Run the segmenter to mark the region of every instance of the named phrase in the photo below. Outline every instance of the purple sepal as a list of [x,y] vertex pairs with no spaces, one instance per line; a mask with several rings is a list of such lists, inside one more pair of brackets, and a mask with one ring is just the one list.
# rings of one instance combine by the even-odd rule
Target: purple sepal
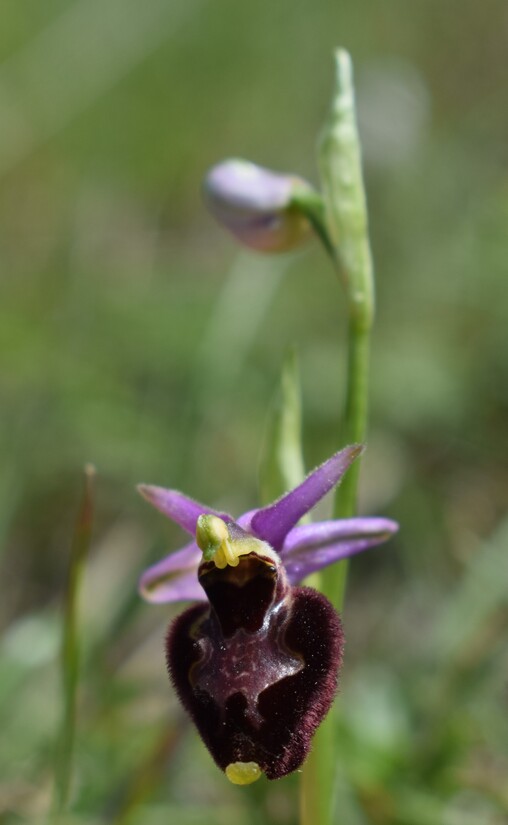
[[201,600],[205,598],[204,592],[197,579],[197,570],[202,554],[194,541],[181,549],[169,555],[159,562],[147,569],[142,576],[139,583],[139,590],[144,599],[152,603],[162,603],[187,600]]
[[262,216],[287,208],[290,202],[294,181],[294,177],[269,170],[245,160],[231,159],[216,164],[208,172],[204,181],[204,194],[212,212],[226,225],[245,222],[255,214]]
[[336,486],[353,461],[364,450],[362,445],[352,445],[338,452],[307,476],[305,480],[298,486],[272,504],[257,511],[251,519],[251,531],[258,537],[268,542],[275,550],[280,551],[289,532],[305,514],[311,510],[332,488]]
[[311,574],[331,564],[383,543],[398,531],[398,524],[390,519],[367,517],[346,519],[339,521],[327,521],[295,527],[288,536],[280,553],[290,582],[296,584]]
[[206,513],[216,515],[226,521],[232,521],[232,517],[204,505],[186,496],[179,491],[146,484],[140,484],[137,489],[144,498],[161,512],[194,537],[196,532],[196,523],[199,516]]

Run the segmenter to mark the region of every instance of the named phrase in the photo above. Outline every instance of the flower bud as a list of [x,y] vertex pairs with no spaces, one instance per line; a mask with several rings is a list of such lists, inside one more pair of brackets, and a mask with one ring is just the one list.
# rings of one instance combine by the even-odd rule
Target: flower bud
[[297,197],[315,193],[310,184],[296,176],[277,173],[244,160],[230,159],[215,165],[207,174],[204,181],[204,197],[211,214],[243,244],[258,251],[267,252],[284,252],[299,246],[307,240],[312,231],[311,224],[297,203]]

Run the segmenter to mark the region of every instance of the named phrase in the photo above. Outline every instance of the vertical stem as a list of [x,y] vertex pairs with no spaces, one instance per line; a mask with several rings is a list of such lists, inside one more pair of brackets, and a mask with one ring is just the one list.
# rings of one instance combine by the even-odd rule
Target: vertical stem
[[[368,220],[361,162],[361,153],[356,118],[352,64],[347,52],[339,49],[336,53],[336,87],[329,116],[321,136],[319,154],[326,222],[333,249],[333,259],[344,286],[348,304],[348,355],[346,401],[343,419],[344,443],[364,442],[366,434],[368,398],[369,340],[374,314],[374,284],[372,262],[368,233]],[[349,517],[355,514],[360,463],[355,463],[336,492],[334,517]],[[337,607],[342,608],[346,566],[344,562],[330,569],[325,585],[325,593]]]
[[335,732],[330,717],[331,712],[318,729],[314,737],[312,750],[304,766],[300,781],[300,825],[332,825],[333,818],[335,779],[334,736]]
[[[346,51],[338,50],[336,54],[336,85],[330,113],[320,140],[319,153],[326,227],[332,250],[332,259],[343,283],[348,303],[348,354],[346,400],[343,418],[344,443],[364,443],[366,434],[368,405],[369,341],[374,314],[374,286],[359,141],[356,120],[351,59]],[[337,825],[333,815],[336,766],[335,728],[337,709],[333,708],[315,737],[313,749],[305,766],[301,783],[300,825]],[[359,473],[358,461],[348,472],[335,497],[334,517],[350,517],[355,514]],[[344,561],[331,568],[322,578],[322,591],[339,610],[343,608],[348,563]]]
[[[370,329],[363,328],[355,323],[355,318],[350,318],[348,333],[348,380],[344,418],[344,433],[346,443],[363,443],[366,436],[368,412],[368,391],[370,348]],[[334,509],[334,518],[344,518],[353,516],[357,508],[357,491],[360,463],[356,461],[346,475],[342,484],[337,490]]]
[[[336,750],[335,743],[337,710],[334,706],[315,735],[312,751],[305,765],[300,784],[300,825],[332,825],[333,818],[336,764]],[[362,329],[350,318],[348,334],[348,380],[344,418],[345,443],[361,443],[365,440],[368,408],[369,338],[369,329]],[[360,464],[357,460],[348,471],[339,489],[341,495],[336,497],[334,508],[334,518],[350,518],[355,512]],[[328,569],[325,574],[321,574],[321,590],[339,610],[343,610],[348,567],[348,561],[344,560]]]
[[55,784],[52,810],[53,822],[57,823],[65,812],[69,798],[76,725],[76,703],[79,672],[79,637],[77,620],[78,606],[78,599],[91,537],[93,510],[92,486],[95,469],[89,464],[85,469],[85,485],[79,513],[76,522],[73,540],[65,598],[61,660],[63,699],[63,710],[60,734],[56,749],[55,770]]
[[[345,443],[365,443],[367,431],[369,362],[370,358],[370,329],[359,326],[350,318],[348,333],[348,379],[344,417],[344,426]],[[357,496],[360,466],[360,462],[356,461],[348,471],[342,483],[336,492],[333,514],[335,518],[348,518],[355,515],[357,508]],[[324,592],[331,600],[339,611],[343,610],[348,564],[346,560],[331,567],[328,574]]]

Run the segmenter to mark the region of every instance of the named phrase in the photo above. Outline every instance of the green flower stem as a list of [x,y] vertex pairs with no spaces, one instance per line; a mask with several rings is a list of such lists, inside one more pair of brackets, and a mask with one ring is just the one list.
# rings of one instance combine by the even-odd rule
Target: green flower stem
[[[348,354],[346,400],[343,421],[343,440],[345,444],[364,442],[366,437],[368,404],[369,350],[370,332],[374,315],[374,286],[360,148],[355,110],[352,63],[347,51],[338,50],[336,54],[336,85],[329,117],[322,132],[319,149],[326,232],[330,242],[331,256],[345,289],[348,311]],[[336,768],[336,712],[333,708],[317,733],[313,749],[304,769],[301,785],[300,825],[330,825],[337,822],[333,815]],[[337,491],[334,507],[334,517],[350,517],[355,514],[360,463],[355,462]],[[332,567],[322,579],[322,590],[340,612],[343,607],[348,563],[344,561]]]
[[[369,354],[369,339],[374,316],[374,285],[371,253],[369,244],[367,210],[361,162],[361,152],[356,120],[352,64],[347,52],[339,49],[336,54],[336,87],[329,116],[321,135],[319,155],[327,229],[334,251],[334,260],[346,292],[348,311],[348,357],[346,399],[343,424],[345,443],[364,442],[367,428]],[[355,515],[359,470],[357,462],[347,474],[341,486],[337,489],[334,511],[334,517],[349,517]],[[346,565],[342,563],[331,570],[326,582],[326,593],[336,606],[342,608],[342,602]]]
[[74,533],[65,599],[61,659],[63,698],[63,711],[60,734],[57,744],[55,764],[55,783],[52,810],[52,821],[58,823],[66,812],[70,791],[76,724],[76,704],[79,673],[79,637],[77,619],[79,594],[90,544],[93,514],[93,480],[96,470],[89,464],[85,469],[85,485]]
[[[344,418],[344,443],[365,443],[367,431],[368,405],[368,389],[370,350],[370,328],[358,328],[352,319],[350,319],[348,333],[348,377]],[[357,508],[357,496],[360,466],[360,461],[355,461],[336,492],[334,504],[334,518],[348,518],[355,515]],[[330,568],[324,592],[336,606],[339,611],[343,609],[348,562],[346,560]]]
[[292,207],[296,209],[305,216],[312,226],[316,234],[323,244],[326,251],[333,259],[335,254],[333,245],[330,239],[326,224],[326,217],[323,199],[320,193],[308,187],[295,188],[291,200]]
[[330,723],[332,710],[315,734],[311,752],[305,763],[300,781],[300,825],[332,825],[333,818],[336,765],[334,755],[334,726]]

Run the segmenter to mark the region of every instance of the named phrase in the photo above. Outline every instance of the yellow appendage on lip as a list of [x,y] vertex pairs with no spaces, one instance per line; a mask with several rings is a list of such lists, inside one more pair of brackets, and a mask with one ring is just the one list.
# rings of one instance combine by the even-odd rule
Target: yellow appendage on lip
[[237,762],[235,763],[231,763],[226,767],[225,772],[227,777],[233,784],[242,785],[250,784],[258,780],[261,776],[262,772],[258,764],[254,762]]
[[196,528],[196,541],[203,554],[205,560],[214,562],[217,568],[223,569],[228,565],[234,567],[238,566],[240,557],[253,551],[249,542],[235,541],[231,540],[226,522],[217,516],[209,514],[198,516]]

